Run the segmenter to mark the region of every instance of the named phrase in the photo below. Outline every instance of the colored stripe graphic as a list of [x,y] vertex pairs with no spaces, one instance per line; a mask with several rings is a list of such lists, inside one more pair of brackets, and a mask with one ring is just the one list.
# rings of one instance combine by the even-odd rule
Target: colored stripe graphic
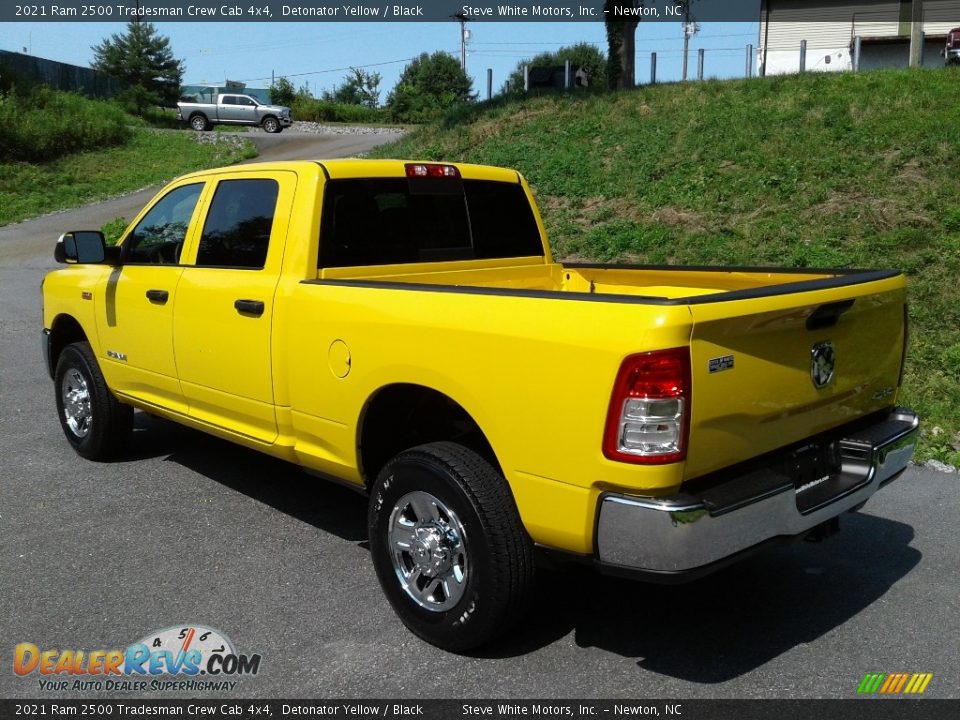
[[933,673],[866,673],[855,691],[859,694],[923,694],[933,677]]
[[904,692],[914,694],[919,694],[924,692],[929,684],[933,676],[933,673],[919,673],[912,676]]
[[857,689],[857,693],[862,694],[872,694],[877,692],[886,675],[885,673],[867,673],[864,677]]

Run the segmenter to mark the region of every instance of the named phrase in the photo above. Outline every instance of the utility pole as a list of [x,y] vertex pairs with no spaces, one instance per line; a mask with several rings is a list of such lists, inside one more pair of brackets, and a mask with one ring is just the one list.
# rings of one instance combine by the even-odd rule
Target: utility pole
[[923,13],[922,0],[913,0],[911,10],[910,35],[910,48],[909,67],[918,67],[922,65],[922,59],[924,50]]
[[461,53],[461,69],[466,73],[466,42],[468,38],[468,32],[466,28],[466,23],[473,20],[462,11],[450,17],[459,21],[460,25]]
[[695,21],[691,20],[690,6],[690,2],[684,3],[684,21],[683,25],[684,33],[684,41],[682,67],[682,80],[686,82],[688,75],[688,54],[690,38],[700,30],[699,26]]

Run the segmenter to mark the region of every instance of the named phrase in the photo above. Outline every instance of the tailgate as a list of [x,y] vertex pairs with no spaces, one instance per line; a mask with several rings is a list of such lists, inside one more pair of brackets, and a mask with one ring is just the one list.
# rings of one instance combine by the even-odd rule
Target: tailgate
[[904,319],[905,283],[902,275],[860,283],[854,274],[849,285],[736,300],[690,304],[693,323],[691,344],[692,384],[690,440],[684,479],[691,479],[802,440],[894,405],[899,381],[905,333]]

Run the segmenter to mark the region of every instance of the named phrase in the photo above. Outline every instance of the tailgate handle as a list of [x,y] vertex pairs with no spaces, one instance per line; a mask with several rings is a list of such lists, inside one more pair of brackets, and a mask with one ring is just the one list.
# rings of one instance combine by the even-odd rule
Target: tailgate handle
[[813,311],[806,321],[806,328],[811,331],[829,327],[836,325],[841,315],[850,309],[854,303],[853,299],[825,304],[820,306]]

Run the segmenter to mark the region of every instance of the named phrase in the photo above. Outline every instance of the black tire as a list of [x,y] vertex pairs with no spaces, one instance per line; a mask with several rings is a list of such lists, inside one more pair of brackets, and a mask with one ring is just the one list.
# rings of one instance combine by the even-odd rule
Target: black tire
[[[368,525],[371,554],[381,587],[401,621],[417,635],[435,646],[454,652],[464,652],[490,642],[509,629],[522,616],[533,585],[534,570],[532,544],[524,528],[506,480],[487,461],[469,449],[451,442],[437,442],[409,449],[394,457],[380,473],[371,491]],[[391,550],[391,527],[408,526],[412,543],[423,527],[419,519],[415,523],[408,499],[425,497],[438,501],[433,505],[440,528],[463,530],[463,544],[450,542],[455,559],[449,576],[455,591],[447,593],[438,588],[433,594],[435,601],[423,598],[426,591],[417,589],[426,572],[413,568],[405,583],[400,577],[416,564],[413,550]],[[447,585],[440,577],[430,576],[425,581],[426,589],[437,584]],[[462,583],[452,576],[462,570]]]
[[65,436],[76,452],[83,457],[92,460],[108,460],[119,456],[127,445],[133,429],[133,408],[118,401],[108,388],[91,347],[88,342],[77,342],[65,347],[58,359],[55,375],[55,392],[58,415]]
[[265,132],[270,133],[279,133],[282,129],[278,120],[272,116],[267,116],[262,121],[262,127]]
[[190,118],[189,123],[192,129],[199,132],[208,130],[212,127],[208,120],[204,115],[197,113]]

